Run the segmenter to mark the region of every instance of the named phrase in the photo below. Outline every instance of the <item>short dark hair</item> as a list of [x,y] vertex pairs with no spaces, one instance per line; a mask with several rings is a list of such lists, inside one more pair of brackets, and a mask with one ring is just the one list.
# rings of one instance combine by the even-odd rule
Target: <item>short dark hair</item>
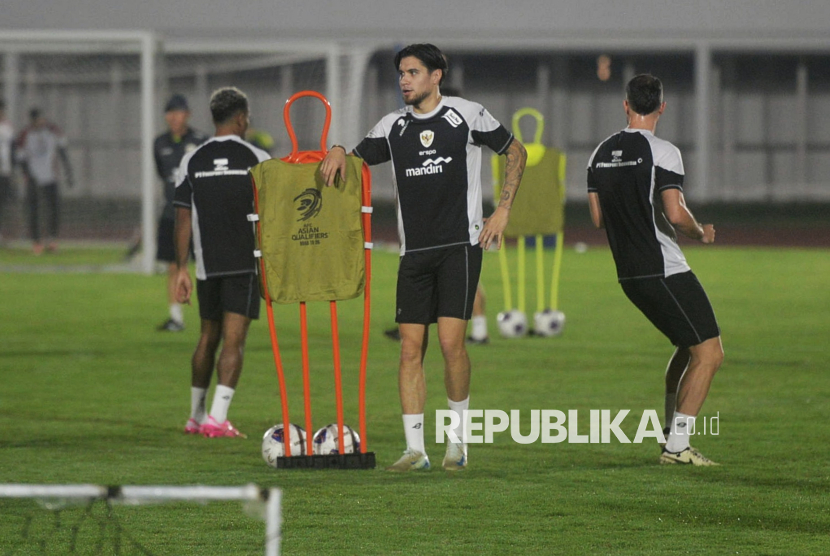
[[38,119],[41,115],[41,110],[36,107],[32,107],[29,112],[30,120],[34,120]]
[[421,44],[411,44],[396,53],[394,61],[395,70],[399,69],[401,60],[407,57],[414,57],[421,61],[430,73],[438,69],[442,70],[442,77],[439,83],[439,87],[448,73],[448,62],[446,57],[439,48],[432,44],[426,43]]
[[631,110],[641,115],[648,115],[658,110],[663,101],[663,89],[661,81],[657,78],[650,74],[641,74],[632,78],[628,83],[626,87],[626,99]]
[[209,104],[214,124],[218,125],[226,123],[233,117],[240,112],[247,113],[249,109],[248,98],[242,91],[235,87],[224,87],[213,92]]

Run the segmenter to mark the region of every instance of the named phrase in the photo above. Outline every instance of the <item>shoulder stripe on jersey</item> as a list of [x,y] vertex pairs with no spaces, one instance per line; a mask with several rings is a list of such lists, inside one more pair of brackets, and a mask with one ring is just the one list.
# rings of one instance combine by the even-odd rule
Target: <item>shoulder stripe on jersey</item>
[[514,140],[514,136],[511,132],[510,135],[508,139],[500,150],[496,151],[497,154],[502,155],[509,147],[513,141]]

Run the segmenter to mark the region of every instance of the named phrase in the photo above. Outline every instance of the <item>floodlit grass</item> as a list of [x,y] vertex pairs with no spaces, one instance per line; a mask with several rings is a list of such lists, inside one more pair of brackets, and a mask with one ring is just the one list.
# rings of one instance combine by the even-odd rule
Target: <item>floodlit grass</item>
[[[0,377],[0,482],[276,486],[284,490],[283,554],[818,554],[828,551],[830,467],[822,431],[828,408],[830,257],[826,250],[686,248],[688,258],[710,296],[722,327],[726,358],[701,415],[719,417],[719,436],[701,435],[694,444],[722,466],[713,469],[657,466],[658,448],[653,440],[638,444],[515,444],[508,433],[496,434],[495,443],[471,446],[469,470],[451,476],[439,469],[444,447],[435,444],[434,410],[446,408],[440,355],[435,340],[427,356],[427,446],[435,468],[429,472],[399,476],[380,471],[277,471],[266,467],[259,454],[259,435],[280,418],[277,386],[265,319],[252,325],[242,378],[229,416],[250,438],[209,440],[181,434],[189,409],[189,360],[199,332],[196,307],[186,309],[187,331],[176,335],[153,330],[166,317],[163,276],[87,274],[4,274],[0,280]],[[492,343],[469,348],[473,369],[472,408],[521,410],[523,419],[534,409],[580,410],[579,432],[587,434],[589,409],[632,410],[621,427],[632,440],[644,409],[663,411],[662,375],[672,348],[626,300],[615,280],[611,254],[605,249],[564,253],[560,305],[569,320],[561,338],[498,339],[494,319],[502,304],[497,256],[487,254],[483,281],[487,287]],[[264,526],[235,503],[115,508],[119,524],[153,554],[261,554]],[[374,306],[368,382],[368,446],[383,467],[393,462],[404,448],[397,394],[397,345],[383,338],[380,330],[392,324],[396,254],[379,252],[374,256]],[[59,553],[72,515],[65,513],[63,530],[28,501],[0,500],[0,554]],[[326,304],[310,306],[315,427],[335,420]],[[297,308],[278,306],[278,331],[289,382],[292,421],[303,423]],[[350,301],[340,306],[348,423],[355,427],[361,301]],[[30,546],[41,534],[51,543],[39,552]],[[32,516],[28,546],[21,539],[27,516]],[[89,518],[80,537],[98,532]]]
[[127,247],[116,244],[85,244],[77,243],[59,244],[55,252],[45,251],[39,255],[35,255],[28,244],[19,244],[15,246],[0,248],[0,270],[11,269],[17,271],[38,270],[50,267],[67,271],[88,269],[92,267],[102,267],[110,265],[127,265]]

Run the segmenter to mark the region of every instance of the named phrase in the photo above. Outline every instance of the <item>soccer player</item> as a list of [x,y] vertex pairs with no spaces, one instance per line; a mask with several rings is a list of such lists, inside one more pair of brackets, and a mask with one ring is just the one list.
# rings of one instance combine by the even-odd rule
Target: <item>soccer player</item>
[[[467,344],[484,345],[490,343],[490,337],[487,333],[487,325],[486,298],[484,294],[484,288],[479,281],[476,291],[475,301],[473,301],[473,314],[470,320],[472,326],[470,334],[467,338]],[[391,340],[401,342],[401,332],[397,326],[384,330],[382,334]],[[461,97],[461,91],[452,87],[443,87],[441,94],[442,97]]]
[[587,186],[592,220],[597,228],[605,228],[623,291],[634,304],[676,347],[666,370],[666,410],[669,433],[659,461],[668,464],[715,465],[690,445],[689,435],[709,390],[711,382],[722,362],[723,352],[718,324],[706,293],[687,263],[676,241],[676,231],[705,244],[714,243],[715,231],[711,224],[700,225],[686,206],[683,194],[684,170],[680,152],[673,144],[654,136],[657,123],[665,108],[662,84],[655,76],[637,75],[627,83],[624,105],[629,127],[603,141],[594,152],[588,164]]
[[5,102],[0,99],[0,246],[3,242],[2,233],[2,221],[4,214],[4,210],[6,203],[12,196],[12,180],[13,160],[12,156],[14,140],[14,131],[11,124],[6,117]]
[[[271,156],[242,139],[249,125],[249,105],[246,95],[233,86],[215,91],[210,99],[210,109],[216,130],[215,136],[184,157],[180,165],[173,203],[176,208],[175,245],[177,267],[176,288],[178,303],[189,303],[193,286],[188,270],[188,257],[192,229],[193,246],[196,259],[196,286],[201,322],[201,334],[192,359],[191,394],[191,415],[185,427],[185,433],[216,437],[243,436],[226,417],[242,370],[244,345],[251,320],[259,317],[260,297],[255,255],[255,240],[253,227],[246,217],[253,212],[253,193],[248,170]],[[210,413],[206,413],[205,399],[216,364],[217,384]],[[217,362],[215,357],[221,341],[222,347]]]
[[[405,107],[384,117],[352,152],[372,166],[392,160],[398,199],[398,222],[401,252],[397,286],[396,317],[401,337],[399,388],[407,448],[401,458],[388,469],[397,472],[430,468],[424,441],[425,378],[423,364],[428,342],[429,324],[437,322],[439,342],[444,361],[444,377],[449,407],[463,424],[463,412],[469,407],[470,362],[465,345],[465,332],[470,318],[482,260],[482,248],[500,244],[526,160],[525,148],[481,105],[460,98],[442,96],[439,88],[449,69],[445,56],[432,44],[411,44],[396,54],[394,62]],[[498,206],[486,222],[483,218],[480,176],[481,144],[507,157],[505,182]],[[334,145],[320,166],[321,176],[329,186],[344,173],[346,148]],[[461,423],[455,431],[460,443],[448,443],[443,465],[446,470],[462,470],[468,463]]]
[[58,157],[62,162],[67,185],[71,188],[74,184],[70,165],[66,150],[67,146],[66,138],[60,129],[46,119],[37,107],[30,110],[30,125],[20,133],[16,146],[16,158],[22,169],[27,185],[27,194],[29,209],[30,231],[33,242],[33,252],[39,256],[45,249],[41,240],[39,210],[39,200],[41,195],[52,210],[47,228],[48,241],[46,247],[48,251],[55,251],[59,225],[59,197],[57,167]]
[[177,269],[174,245],[174,232],[175,210],[173,204],[177,171],[184,155],[194,150],[209,138],[206,134],[189,126],[190,112],[186,97],[180,94],[174,94],[166,104],[164,117],[169,130],[155,138],[153,151],[158,176],[163,181],[165,204],[158,222],[156,259],[167,265],[167,296],[169,307],[169,318],[159,326],[157,330],[175,332],[184,330],[184,317],[182,307],[176,300],[176,285]]
[[[485,345],[489,343],[489,338],[487,326],[486,307],[486,298],[483,287],[480,280],[477,287],[473,305],[471,321],[471,330],[470,334],[467,338],[467,343],[477,345]],[[384,336],[395,341],[401,341],[399,326],[395,326],[384,330]],[[447,86],[443,86],[441,92],[441,97],[457,97],[461,96],[460,90]]]

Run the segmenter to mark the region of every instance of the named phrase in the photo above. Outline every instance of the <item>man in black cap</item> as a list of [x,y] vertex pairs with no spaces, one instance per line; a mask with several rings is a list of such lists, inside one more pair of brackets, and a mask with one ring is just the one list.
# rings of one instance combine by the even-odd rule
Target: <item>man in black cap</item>
[[154,157],[158,174],[164,183],[165,203],[159,221],[157,237],[157,260],[167,263],[168,267],[167,289],[170,314],[169,319],[159,326],[157,330],[177,332],[184,329],[183,307],[176,301],[176,285],[177,267],[175,263],[174,234],[175,212],[173,201],[178,168],[184,155],[194,150],[209,138],[206,134],[192,128],[188,124],[190,113],[186,98],[180,94],[174,94],[167,103],[165,109],[165,120],[169,130],[155,139],[154,146]]

